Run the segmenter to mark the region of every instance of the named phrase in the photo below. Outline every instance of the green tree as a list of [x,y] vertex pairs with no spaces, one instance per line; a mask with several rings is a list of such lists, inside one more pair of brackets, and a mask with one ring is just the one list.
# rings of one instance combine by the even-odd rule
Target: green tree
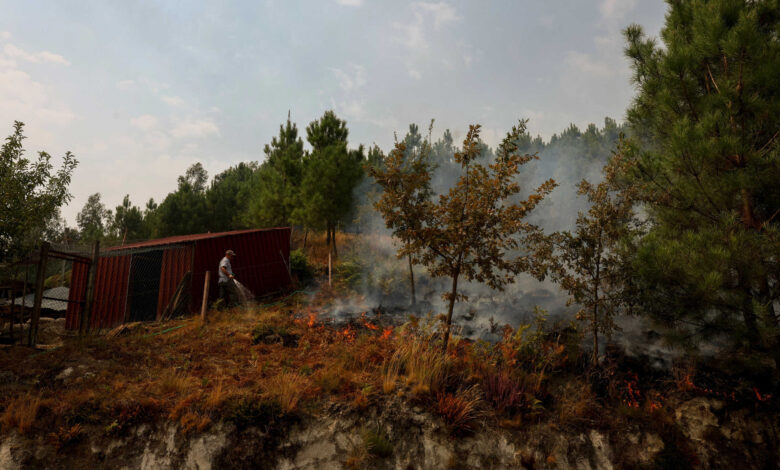
[[[454,305],[457,300],[467,300],[457,289],[460,278],[483,283],[494,289],[500,290],[520,272],[535,270],[535,261],[526,255],[514,256],[510,254],[523,245],[525,237],[538,232],[537,228],[523,220],[556,185],[551,179],[545,182],[523,201],[509,202],[522,190],[515,180],[521,166],[536,158],[536,155],[519,155],[515,142],[525,129],[525,121],[521,121],[506,137],[498,148],[497,159],[487,166],[476,162],[483,150],[479,137],[479,125],[471,126],[460,151],[454,154],[454,161],[461,167],[461,174],[456,183],[436,199],[425,190],[431,179],[430,168],[422,163],[416,171],[404,171],[405,148],[403,143],[398,143],[385,161],[385,171],[374,170],[374,176],[385,192],[377,206],[387,225],[402,242],[401,256],[410,253],[435,277],[450,277],[453,287],[442,297],[449,302],[445,322],[444,345],[445,351],[449,340]],[[406,220],[409,214],[421,219],[420,223]]]
[[[264,151],[266,158],[260,168],[256,173],[249,208],[248,218],[253,224],[263,226],[282,226],[305,222],[293,216],[301,204],[300,198],[301,182],[303,176],[304,144],[298,133],[297,125],[292,123],[288,114],[286,125],[280,125],[279,136],[272,138],[271,143],[265,146]],[[301,216],[299,211],[296,215]]]
[[88,242],[92,242],[96,240],[101,240],[110,234],[110,227],[112,220],[112,212],[102,203],[100,193],[94,193],[88,197],[87,201],[80,212],[78,213],[76,218],[80,233],[81,240]]
[[312,152],[305,160],[300,209],[298,219],[304,221],[309,227],[326,229],[328,244],[331,252],[336,253],[335,234],[337,223],[343,220],[353,209],[353,190],[363,176],[364,150],[362,144],[357,150],[349,150],[347,146],[348,132],[345,121],[339,119],[333,111],[326,111],[320,119],[307,126],[307,140],[312,147]]
[[49,224],[59,216],[58,208],[72,198],[68,188],[72,174],[78,162],[70,152],[65,153],[61,167],[55,173],[50,154],[40,151],[36,160],[30,160],[24,156],[23,139],[23,123],[15,121],[13,132],[5,141],[0,150],[0,261],[5,261],[22,255],[34,245],[42,235]]
[[627,117],[638,138],[622,145],[612,164],[612,178],[631,197],[644,204],[652,228],[639,242],[634,265],[643,289],[643,307],[660,322],[673,327],[671,338],[705,338],[713,335],[728,338],[755,351],[772,351],[776,364],[780,357],[777,338],[778,316],[774,309],[780,286],[777,263],[780,258],[778,231],[780,200],[780,157],[777,137],[780,124],[780,10],[776,1],[713,0],[680,2],[671,0],[662,33],[663,47],[644,36],[641,27],[634,25],[626,29],[627,54],[633,63],[634,79],[638,91]]
[[176,191],[168,194],[161,204],[154,211],[154,224],[153,237],[160,237],[207,232],[210,214],[208,213],[205,195],[205,189],[208,176],[200,163],[195,163],[187,169],[184,175],[178,177],[178,186]]
[[247,163],[242,163],[230,168],[215,176],[209,188],[205,194],[207,208],[209,216],[207,223],[210,231],[217,232],[247,228],[247,213],[250,203],[250,194],[255,174],[257,170],[257,164],[253,162]]
[[123,199],[122,204],[115,208],[113,219],[111,222],[110,230],[115,238],[120,239],[123,243],[129,240],[138,240],[148,238],[150,234],[147,227],[144,222],[143,213],[139,207],[132,205],[128,194]]
[[594,185],[583,179],[578,186],[578,194],[586,196],[590,206],[587,213],[579,212],[574,232],[566,231],[553,234],[550,238],[554,248],[549,254],[553,264],[552,277],[570,294],[569,305],[575,303],[581,307],[577,314],[577,319],[586,322],[587,328],[593,335],[593,364],[598,365],[599,333],[609,336],[615,331],[614,317],[620,313],[627,311],[631,303],[631,284],[626,282],[629,277],[620,244],[634,235],[637,223],[633,213],[631,201],[611,192],[607,182]]

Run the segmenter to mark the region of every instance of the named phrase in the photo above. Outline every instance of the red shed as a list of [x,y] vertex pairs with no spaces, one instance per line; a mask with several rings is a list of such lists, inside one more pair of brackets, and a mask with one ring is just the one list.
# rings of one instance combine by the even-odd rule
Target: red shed
[[[199,311],[206,271],[212,271],[209,299],[214,300],[217,295],[217,267],[226,250],[233,249],[237,255],[233,263],[233,270],[238,280],[257,296],[279,291],[291,282],[288,269],[290,249],[290,228],[271,228],[177,236],[126,245],[109,249],[101,253],[97,268],[91,324],[91,329],[110,328],[128,321],[148,321],[159,319],[169,305],[180,286],[189,292],[189,311],[194,314]],[[66,329],[77,329],[86,290],[88,265],[78,263],[73,266],[69,303],[66,319]]]

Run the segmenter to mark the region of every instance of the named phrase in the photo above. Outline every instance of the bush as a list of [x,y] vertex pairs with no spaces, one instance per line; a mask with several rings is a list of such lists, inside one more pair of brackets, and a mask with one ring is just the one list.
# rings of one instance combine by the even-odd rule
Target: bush
[[314,268],[309,261],[308,257],[301,248],[291,251],[289,260],[291,273],[297,277],[301,281],[305,281],[311,279],[314,274]]
[[281,343],[287,347],[292,347],[297,346],[299,336],[291,333],[283,326],[272,325],[267,323],[262,323],[255,327],[252,333],[253,340],[253,344],[257,344],[261,343],[268,344]]
[[282,414],[282,409],[278,402],[274,400],[256,400],[246,397],[232,403],[226,416],[226,420],[233,423],[237,429],[242,430],[250,426],[269,425],[276,421]]
[[336,279],[342,283],[347,287],[351,289],[358,287],[362,280],[363,266],[357,261],[353,259],[345,259],[337,264],[334,270]]
[[437,400],[436,409],[439,414],[450,427],[454,434],[472,433],[475,429],[476,422],[481,415],[480,409],[481,401],[479,394],[479,390],[475,387],[471,387],[466,389],[460,389],[455,394],[447,393],[440,393]]

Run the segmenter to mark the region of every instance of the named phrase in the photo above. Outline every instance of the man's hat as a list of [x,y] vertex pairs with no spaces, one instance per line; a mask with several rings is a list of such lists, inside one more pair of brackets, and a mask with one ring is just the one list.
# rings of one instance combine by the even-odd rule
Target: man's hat
[[227,250],[226,252],[226,256],[229,255],[236,256],[236,253],[232,250]]

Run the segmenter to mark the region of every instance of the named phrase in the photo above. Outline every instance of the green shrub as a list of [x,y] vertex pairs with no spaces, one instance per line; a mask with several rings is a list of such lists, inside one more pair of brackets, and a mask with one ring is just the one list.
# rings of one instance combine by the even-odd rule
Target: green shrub
[[358,261],[351,259],[345,259],[337,264],[334,270],[336,279],[341,282],[347,287],[351,288],[355,288],[360,284],[362,280],[363,266]]
[[297,277],[301,281],[305,281],[312,278],[314,274],[314,268],[309,261],[307,256],[303,250],[299,248],[290,252],[290,267],[291,273]]
[[393,451],[393,445],[386,434],[381,429],[377,428],[366,428],[360,433],[366,450],[369,454],[377,457],[384,458],[391,456]]
[[261,425],[268,426],[281,417],[283,413],[280,405],[275,400],[257,400],[249,398],[243,398],[230,404],[225,419],[235,425],[237,429],[242,430],[248,427]]

